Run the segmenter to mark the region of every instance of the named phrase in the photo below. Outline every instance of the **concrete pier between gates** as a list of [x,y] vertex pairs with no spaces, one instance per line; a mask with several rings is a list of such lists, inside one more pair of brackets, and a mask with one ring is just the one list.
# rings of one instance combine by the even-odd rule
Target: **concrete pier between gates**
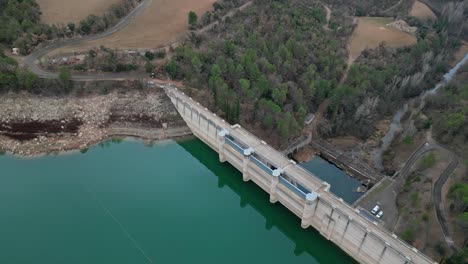
[[242,173],[243,181],[252,181],[270,195],[270,202],[274,203],[279,202],[301,219],[301,226],[305,228],[312,227],[319,231],[322,236],[331,241],[356,260],[362,263],[385,263],[389,264],[422,263],[436,263],[415,248],[409,245],[383,227],[363,216],[360,212],[329,192],[330,185],[300,167],[276,150],[238,125],[231,125],[223,120],[195,101],[170,85],[161,85],[193,133],[197,137],[218,153],[220,162],[228,162]]

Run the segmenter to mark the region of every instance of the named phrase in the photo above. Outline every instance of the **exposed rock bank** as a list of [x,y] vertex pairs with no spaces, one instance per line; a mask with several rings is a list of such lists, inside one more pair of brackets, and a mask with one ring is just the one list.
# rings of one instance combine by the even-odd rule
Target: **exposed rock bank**
[[134,136],[152,140],[164,139],[178,137],[190,134],[189,130],[164,92],[160,90],[148,91],[115,92],[105,95],[95,95],[80,97],[39,97],[27,94],[8,94],[0,97],[0,150],[20,155],[31,156],[52,152],[57,152],[76,149],[85,149],[90,145],[112,136]]

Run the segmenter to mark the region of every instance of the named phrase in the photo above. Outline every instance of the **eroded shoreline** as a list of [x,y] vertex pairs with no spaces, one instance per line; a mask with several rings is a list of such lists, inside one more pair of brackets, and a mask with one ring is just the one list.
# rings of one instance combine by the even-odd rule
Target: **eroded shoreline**
[[137,90],[127,91],[117,90],[105,95],[95,94],[83,96],[51,97],[39,97],[28,94],[8,94],[0,97],[0,151],[13,155],[31,157],[76,150],[85,150],[91,146],[114,137],[132,137],[150,141],[173,139],[191,135],[191,131],[180,117],[163,90]]

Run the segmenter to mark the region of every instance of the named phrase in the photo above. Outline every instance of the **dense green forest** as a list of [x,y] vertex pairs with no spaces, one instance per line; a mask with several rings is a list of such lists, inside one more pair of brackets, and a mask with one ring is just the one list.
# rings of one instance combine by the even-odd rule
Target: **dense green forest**
[[188,45],[177,48],[175,55],[165,69],[172,78],[183,79],[194,87],[207,88],[210,96],[202,98],[210,107],[221,110],[227,120],[245,125],[256,131],[261,131],[274,138],[276,134],[284,142],[300,133],[306,113],[315,112],[320,104],[328,97],[329,103],[326,122],[319,127],[322,136],[350,135],[366,138],[373,134],[375,122],[386,116],[392,115],[405,101],[432,87],[448,69],[452,54],[464,36],[463,28],[456,25],[462,24],[467,15],[447,11],[436,21],[421,21],[414,18],[406,18],[410,25],[418,27],[417,35],[418,43],[413,47],[394,49],[383,45],[373,50],[366,50],[351,68],[345,83],[339,84],[346,67],[347,52],[345,48],[353,29],[352,19],[334,12],[329,29],[324,26],[326,22],[324,7],[318,2],[301,0],[288,1],[260,0],[245,11],[228,20],[207,35],[192,36]]
[[186,79],[193,87],[204,87],[209,89],[211,96],[207,103],[222,110],[227,121],[249,124],[253,127],[260,127],[265,131],[279,135],[286,140],[299,134],[305,117],[308,112],[316,110],[319,104],[330,95],[338,83],[346,67],[345,62],[346,54],[344,41],[352,30],[351,26],[340,25],[341,29],[329,30],[325,29],[326,18],[323,6],[316,2],[304,1],[277,1],[264,0],[256,1],[253,7],[226,21],[225,25],[216,29],[212,34],[216,38],[206,39],[201,36],[193,36],[191,44],[177,48],[171,62],[165,67],[171,78]]
[[36,1],[32,0],[0,0],[0,43],[10,46],[22,46],[26,39],[31,42],[38,42],[45,38],[49,38],[53,36],[48,26],[40,24],[40,19],[41,13]]

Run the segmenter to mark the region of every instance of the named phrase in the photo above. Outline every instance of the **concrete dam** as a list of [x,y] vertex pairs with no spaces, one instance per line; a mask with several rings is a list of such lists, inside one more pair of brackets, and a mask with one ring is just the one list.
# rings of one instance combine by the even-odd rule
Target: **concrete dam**
[[329,191],[330,185],[302,168],[266,143],[238,125],[231,125],[173,86],[168,84],[159,86],[164,89],[174,105],[193,133],[198,138],[219,154],[219,162],[228,162],[242,173],[243,181],[252,181],[270,195],[270,202],[274,203],[279,202],[301,219],[301,227],[307,228],[311,226],[327,239],[331,241],[360,263],[415,264],[436,263],[415,248],[405,242],[376,222],[368,218],[357,209],[351,206]]

